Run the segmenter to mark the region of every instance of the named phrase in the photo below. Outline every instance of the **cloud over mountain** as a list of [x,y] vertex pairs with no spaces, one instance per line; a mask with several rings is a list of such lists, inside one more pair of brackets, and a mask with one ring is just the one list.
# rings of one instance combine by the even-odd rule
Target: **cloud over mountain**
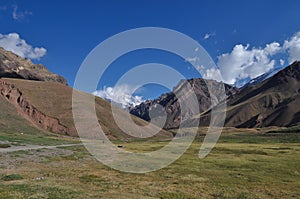
[[[271,43],[265,45],[265,47],[250,47],[250,44],[245,45],[241,44],[238,44],[234,46],[231,52],[225,53],[219,56],[217,64],[218,66],[224,82],[228,84],[234,84],[238,86],[247,82],[247,80],[255,78],[271,70],[275,67],[283,67],[285,63],[292,63],[296,61],[300,60],[300,30],[290,38],[286,40],[281,44],[275,41]],[[204,78],[208,78],[212,79],[219,80],[216,75],[218,71],[207,70]],[[281,54],[280,59],[275,55]],[[283,59],[286,55],[287,60]]]
[[300,59],[300,30],[299,32],[295,33],[290,39],[285,41],[283,46],[285,50],[289,51],[288,52],[288,60],[290,64],[294,62],[295,61],[299,61]]
[[271,56],[279,52],[281,49],[280,43],[274,42],[269,44],[268,44],[263,48],[250,48],[249,44],[245,45],[239,44],[234,46],[233,50],[229,53],[225,53],[218,57],[218,65],[220,69],[224,82],[231,84],[233,84],[237,81],[241,79],[248,78],[254,78],[268,71],[274,67],[275,60],[271,59]]
[[41,47],[33,47],[27,43],[24,39],[20,38],[20,35],[17,33],[1,34],[0,32],[0,46],[4,48],[4,49],[12,52],[24,58],[37,59],[39,59],[45,55],[47,51],[45,48]]
[[131,106],[135,106],[138,105],[144,101],[142,96],[136,96],[138,95],[133,96],[132,93],[137,89],[134,87],[130,86],[126,84],[122,84],[114,87],[105,87],[101,90],[96,90],[98,91],[93,92],[93,94],[102,98],[113,102],[113,103],[121,105],[122,108],[127,108]]

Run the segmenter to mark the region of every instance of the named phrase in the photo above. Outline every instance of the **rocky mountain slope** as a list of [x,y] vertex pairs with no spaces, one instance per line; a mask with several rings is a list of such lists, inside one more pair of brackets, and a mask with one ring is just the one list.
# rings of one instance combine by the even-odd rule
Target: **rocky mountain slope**
[[226,126],[247,127],[285,126],[289,126],[294,125],[300,122],[300,62],[295,62],[289,66],[268,79],[256,85],[247,87],[243,89],[227,102],[228,107],[227,110]]
[[28,59],[24,59],[21,57],[11,52],[7,51],[0,47],[0,78],[2,77],[13,78],[17,78],[30,80],[34,80],[50,82],[56,82],[64,84],[68,84],[67,83],[66,79],[59,75],[55,74],[51,72],[41,64],[34,64]]
[[[130,109],[130,113],[143,119],[147,121],[150,121],[149,111],[155,109],[159,104],[162,110],[157,111],[152,120],[159,120],[164,111],[166,112],[166,122],[163,128],[169,129],[174,128],[178,128],[181,121],[189,118],[193,116],[193,110],[190,111],[190,114],[185,116],[181,119],[181,113],[180,104],[177,97],[178,93],[185,93],[186,96],[190,94],[185,92],[184,89],[187,89],[186,84],[187,83],[190,85],[196,95],[199,102],[199,111],[200,113],[204,112],[212,107],[213,105],[226,99],[221,99],[222,95],[220,95],[223,89],[226,93],[226,97],[234,95],[238,90],[238,89],[229,85],[225,84],[224,85],[214,80],[207,80],[199,78],[195,78],[187,81],[182,81],[174,88],[172,92],[161,95],[160,97],[154,100],[149,100],[144,102],[137,106]],[[212,96],[210,95],[209,90],[209,86],[211,88]]]
[[[256,127],[279,126],[291,126],[300,124],[300,62],[295,62],[268,79],[253,85],[250,84],[239,90],[235,88],[225,84],[227,109],[226,114],[225,126],[232,127],[249,128]],[[180,107],[174,93],[169,93],[161,96],[159,98],[152,101],[147,101],[131,109],[131,113],[148,121],[150,120],[149,114],[149,110],[157,104],[159,104],[163,106],[167,113],[167,121],[164,126],[166,129],[177,128],[180,122]],[[217,82],[212,80],[193,79],[188,81],[195,91],[199,102],[201,114],[195,117],[201,117],[200,118],[200,126],[208,126],[210,122],[210,109],[212,106],[206,83],[209,87],[212,83],[214,90],[213,96],[218,96],[219,88],[218,90]],[[190,126],[194,126],[199,125],[194,116],[190,115],[184,122]],[[223,101],[219,99],[213,100],[211,101]]]
[[[246,87],[241,90],[231,97],[227,99],[227,105],[225,126],[243,128],[256,128],[273,126],[288,127],[300,124],[300,62],[294,62],[294,63],[276,74],[270,78],[260,83]],[[200,115],[200,126],[208,126],[210,122],[210,109],[205,114]],[[193,118],[187,121],[190,125],[197,125],[196,121]]]

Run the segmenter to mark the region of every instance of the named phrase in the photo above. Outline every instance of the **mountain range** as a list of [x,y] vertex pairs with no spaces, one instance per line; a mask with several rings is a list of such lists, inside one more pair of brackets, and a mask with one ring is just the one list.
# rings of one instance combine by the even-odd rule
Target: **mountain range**
[[[137,125],[156,130],[156,127],[147,125],[150,119],[157,123],[166,115],[166,121],[163,125],[164,129],[177,129],[181,121],[196,126],[208,126],[210,121],[210,113],[213,108],[223,103],[227,104],[225,126],[243,128],[275,126],[292,126],[300,123],[300,62],[295,62],[289,66],[273,75],[267,74],[242,88],[238,88],[213,80],[198,78],[183,80],[169,93],[163,94],[157,99],[146,101],[137,106],[130,108],[131,117]],[[0,107],[1,111],[0,118],[0,130],[4,132],[19,132],[25,129],[38,132],[43,131],[73,136],[78,136],[74,124],[72,112],[72,94],[73,90],[62,76],[53,73],[40,64],[36,64],[13,53],[0,48]],[[110,103],[98,97],[95,97],[95,107],[98,120],[104,132],[112,139],[132,139],[132,137],[123,132],[113,120]],[[182,117],[178,95],[186,97],[192,94],[186,87],[193,89],[199,103],[199,110],[187,110]],[[171,133],[162,129],[156,136],[161,137],[172,137]],[[125,110],[116,108],[121,119],[126,114]],[[75,90],[83,97],[91,94]],[[122,122],[131,126],[130,122],[124,117]],[[224,88],[225,96],[219,95]],[[200,123],[197,123],[196,117],[200,118]],[[87,112],[85,118],[91,117]]]
[[[239,127],[248,128],[274,126],[290,126],[297,125],[300,121],[300,62],[295,62],[281,71],[272,71],[256,79],[240,89],[226,84],[223,85],[226,93],[226,101],[227,109],[226,113],[225,126],[232,127]],[[198,79],[192,79],[188,81],[197,96],[199,102],[200,116],[190,115],[190,119],[180,118],[180,108],[178,104],[175,91],[165,94],[154,100],[149,100],[137,106],[130,109],[130,113],[147,121],[150,121],[149,110],[158,104],[165,108],[167,115],[167,121],[164,126],[165,129],[178,128],[181,121],[194,124],[192,126],[208,126],[210,122],[210,113],[212,101],[208,91],[208,87],[214,84],[212,96],[218,96],[219,89],[223,83],[212,80],[205,80],[200,78]],[[200,117],[200,124],[196,123],[195,117]],[[221,100],[216,100],[220,103],[225,103]]]
[[[148,100],[144,102],[137,106],[131,108],[130,113],[147,121],[150,121],[150,117],[149,112],[158,107],[164,107],[166,114],[166,121],[164,125],[166,129],[178,128],[182,120],[186,120],[194,117],[194,115],[197,111],[193,110],[195,107],[191,107],[187,112],[181,119],[181,112],[180,103],[178,99],[178,95],[185,95],[184,98],[188,98],[190,94],[187,90],[190,86],[195,94],[199,103],[199,111],[201,113],[206,111],[213,107],[213,105],[223,100],[220,94],[222,91],[224,89],[226,97],[230,97],[237,93],[239,89],[226,84],[225,83],[223,88],[223,84],[214,80],[209,80],[198,78],[187,80],[188,81],[183,80],[174,88],[172,92],[161,95],[160,97],[154,100]],[[154,115],[159,118],[152,117],[151,120],[160,120],[161,115],[159,113],[165,112],[162,110]],[[209,87],[212,88],[210,94]]]

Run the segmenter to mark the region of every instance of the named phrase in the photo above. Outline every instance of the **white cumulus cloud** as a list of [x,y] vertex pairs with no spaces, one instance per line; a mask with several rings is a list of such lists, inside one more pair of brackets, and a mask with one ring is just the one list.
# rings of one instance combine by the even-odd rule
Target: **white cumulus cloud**
[[294,34],[289,40],[285,40],[283,47],[284,49],[288,51],[288,60],[290,64],[295,61],[300,61],[300,32],[298,32]]
[[4,48],[4,49],[12,52],[24,58],[36,59],[40,59],[42,57],[46,54],[46,49],[42,47],[33,47],[26,42],[25,40],[20,38],[19,34],[15,33],[3,34],[0,33],[0,46]]
[[281,51],[282,48],[278,42],[274,42],[269,44],[268,44],[263,48],[250,48],[249,44],[245,45],[245,46],[241,44],[234,46],[233,50],[229,53],[225,53],[218,57],[218,65],[224,82],[230,84],[234,84],[238,81],[246,78],[250,78],[252,79],[267,72],[274,67],[276,61],[271,59],[271,56]]
[[101,90],[96,90],[98,91],[93,92],[93,94],[107,100],[109,100],[115,103],[116,104],[121,105],[122,108],[127,108],[131,106],[135,106],[138,105],[144,101],[142,96],[132,96],[132,94],[136,89],[136,87],[130,86],[126,84],[122,84],[114,87],[105,87]]
[[274,43],[266,44],[266,46],[263,50],[267,53],[266,54],[270,55],[274,55],[278,53],[282,49],[279,43],[277,42],[272,42]]

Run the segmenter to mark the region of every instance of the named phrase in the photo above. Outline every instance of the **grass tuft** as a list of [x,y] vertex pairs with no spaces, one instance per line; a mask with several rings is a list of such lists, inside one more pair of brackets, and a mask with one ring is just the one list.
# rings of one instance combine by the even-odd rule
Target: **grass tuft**
[[9,181],[20,180],[24,178],[19,174],[9,174],[11,175],[6,175],[1,178],[1,180],[5,181]]

